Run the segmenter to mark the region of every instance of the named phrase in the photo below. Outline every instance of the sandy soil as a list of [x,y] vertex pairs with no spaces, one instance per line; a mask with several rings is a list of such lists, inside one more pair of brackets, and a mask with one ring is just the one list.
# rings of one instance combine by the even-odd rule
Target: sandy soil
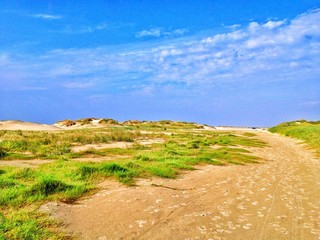
[[55,160],[49,160],[37,159],[33,159],[31,160],[14,160],[0,161],[0,166],[4,166],[21,167],[29,167],[33,168],[34,167],[38,167],[40,165],[53,162]]
[[115,142],[113,143],[109,143],[93,144],[89,144],[78,146],[76,146],[72,147],[72,151],[75,152],[79,152],[88,150],[93,149],[98,150],[112,148],[127,148],[133,145],[131,144],[133,143],[123,142]]
[[9,121],[0,121],[0,130],[16,130],[35,131],[54,131],[59,130],[61,129],[57,127],[52,125],[42,124],[27,122],[13,120]]
[[195,239],[258,239],[262,240],[271,239],[320,239],[320,160],[314,158],[313,153],[308,151],[295,140],[272,134],[256,131],[258,138],[267,142],[271,146],[263,149],[251,148],[254,154],[265,159],[267,163],[244,166],[201,166],[198,170],[187,173],[177,180],[161,179],[140,180],[136,187],[126,187],[114,182],[107,181],[101,184],[101,191],[90,197],[79,201],[75,204],[49,203],[41,207],[42,211],[49,212],[65,224],[64,230],[68,232],[77,239]]

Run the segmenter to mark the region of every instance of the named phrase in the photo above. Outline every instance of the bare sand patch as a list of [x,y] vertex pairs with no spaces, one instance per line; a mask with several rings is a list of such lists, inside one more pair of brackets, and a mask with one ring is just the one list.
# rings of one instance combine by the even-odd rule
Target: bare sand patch
[[71,161],[84,162],[97,162],[97,163],[101,162],[121,160],[129,159],[132,156],[122,155],[120,156],[106,156],[100,157],[102,156],[96,157],[89,157],[79,158],[75,158],[71,159]]
[[0,162],[0,166],[4,166],[21,167],[38,167],[40,165],[53,162],[56,160],[48,160],[34,159],[32,160],[1,160]]
[[[142,130],[139,132],[142,134],[159,134],[159,132],[155,132]],[[169,136],[173,134],[172,132],[160,132],[160,133],[165,135],[169,135]]]
[[113,143],[109,143],[93,144],[88,144],[79,146],[75,146],[71,148],[73,152],[79,152],[86,151],[92,149],[99,150],[111,148],[127,148],[131,146],[132,146],[133,143],[125,142],[117,142]]
[[156,144],[165,143],[165,140],[163,139],[157,138],[159,139],[149,139],[137,140],[137,143],[143,145],[149,145]]

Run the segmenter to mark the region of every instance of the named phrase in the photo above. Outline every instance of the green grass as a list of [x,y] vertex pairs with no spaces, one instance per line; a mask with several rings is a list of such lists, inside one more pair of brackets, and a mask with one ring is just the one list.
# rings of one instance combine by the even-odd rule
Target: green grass
[[11,206],[20,207],[28,204],[45,200],[55,200],[57,199],[67,201],[71,201],[76,199],[90,189],[90,184],[80,179],[75,172],[79,167],[76,165],[71,164],[67,162],[55,162],[57,163],[43,165],[35,169],[25,168],[19,168],[9,167],[3,168],[3,172],[0,177],[0,206]]
[[269,129],[270,132],[277,133],[287,136],[293,137],[304,141],[317,151],[317,152],[320,156],[320,121],[314,122],[309,122],[305,120],[299,120],[301,121],[287,122],[283,123],[279,125]]
[[243,133],[243,136],[251,137],[255,137],[257,135],[255,134],[250,132],[247,132]]
[[8,131],[4,130],[0,131],[0,159],[33,159],[37,158],[58,159],[64,156],[71,158],[80,157],[76,154],[72,154],[71,149],[73,145],[78,144],[84,145],[85,144],[105,143],[122,141],[125,142],[133,142],[135,138],[139,136],[139,133],[135,131],[128,131],[122,128],[104,128],[100,129],[91,129],[73,130],[52,132],[16,131]]
[[42,214],[35,210],[15,209],[7,210],[8,214],[5,215],[0,213],[0,239],[28,239],[32,240],[45,239],[66,239],[61,233],[57,232],[58,223],[54,221],[49,219],[45,214]]
[[[34,168],[0,167],[0,239],[32,239],[63,238],[63,235],[57,235],[55,223],[36,211],[40,205],[49,201],[61,201],[71,203],[80,197],[96,191],[97,183],[108,178],[113,178],[127,185],[134,185],[136,177],[147,178],[154,176],[166,178],[174,178],[182,172],[188,170],[193,170],[195,165],[202,164],[224,165],[257,163],[260,159],[247,154],[250,152],[240,147],[264,147],[264,143],[255,139],[253,134],[240,136],[227,133],[198,130],[202,128],[193,123],[163,121],[159,122],[144,122],[128,126],[114,125],[97,129],[71,130],[52,132],[14,131],[0,131],[0,160],[10,161],[14,159],[57,159],[51,163],[44,164]],[[92,149],[77,153],[72,152],[72,146],[99,143],[117,142],[124,141],[133,143],[130,148]],[[111,161],[101,162],[78,162],[71,159],[83,157],[98,158],[104,157],[115,158]],[[138,144],[138,140],[151,140],[156,138],[164,139],[165,143],[157,143],[146,146]],[[148,134],[143,134],[139,130],[148,131]],[[163,131],[172,133],[163,135]]]

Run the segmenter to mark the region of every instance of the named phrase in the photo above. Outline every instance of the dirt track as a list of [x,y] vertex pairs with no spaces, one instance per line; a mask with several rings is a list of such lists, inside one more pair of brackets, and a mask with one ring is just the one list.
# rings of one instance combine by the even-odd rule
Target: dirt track
[[175,180],[162,179],[142,180],[138,182],[138,186],[128,188],[113,182],[105,182],[102,186],[103,190],[89,198],[80,200],[77,204],[49,204],[41,209],[53,210],[52,214],[62,220],[66,225],[66,231],[71,233],[77,239],[217,239],[258,239],[262,240],[271,239],[320,239],[320,160],[314,158],[312,152],[306,150],[295,140],[267,133],[257,132],[258,138],[267,142],[271,146],[261,149],[250,149],[254,154],[266,160],[264,164],[256,164],[245,166],[228,166],[224,167],[210,166],[201,167],[196,171],[190,172]]

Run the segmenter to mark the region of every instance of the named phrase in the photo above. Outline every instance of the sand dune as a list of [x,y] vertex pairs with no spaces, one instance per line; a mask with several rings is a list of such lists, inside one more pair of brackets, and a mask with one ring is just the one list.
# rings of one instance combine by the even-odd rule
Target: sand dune
[[50,131],[59,130],[61,129],[57,127],[52,125],[43,124],[27,122],[15,120],[9,120],[7,121],[0,121],[0,130],[20,130],[39,131]]

